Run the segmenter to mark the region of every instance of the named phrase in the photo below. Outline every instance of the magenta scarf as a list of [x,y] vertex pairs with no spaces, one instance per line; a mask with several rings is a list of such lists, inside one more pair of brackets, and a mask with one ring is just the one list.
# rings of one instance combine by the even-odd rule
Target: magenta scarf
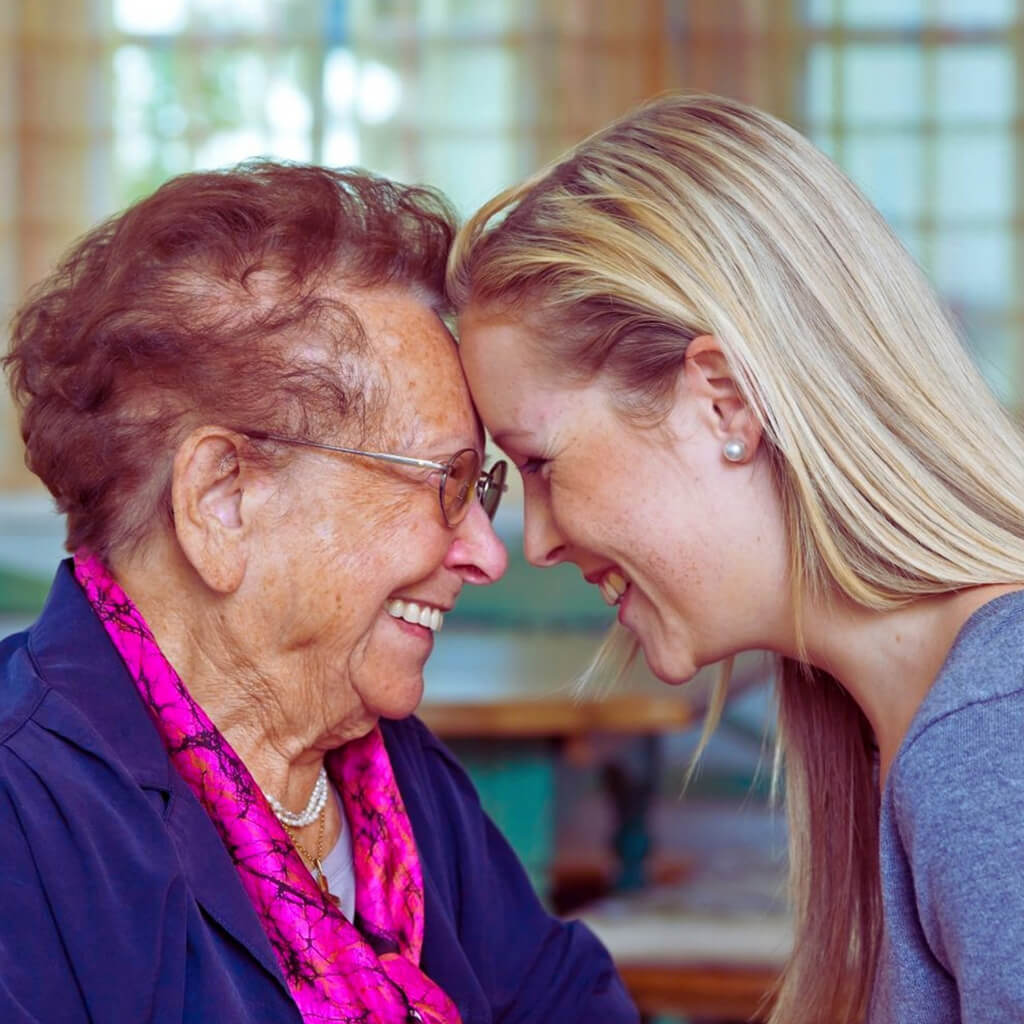
[[423,937],[423,889],[420,865],[411,826],[379,729],[332,752],[326,760],[328,772],[342,799],[353,840],[358,930],[317,886],[246,767],[191,695],[160,649],[138,609],[97,558],[81,551],[75,555],[75,574],[148,706],[174,765],[211,817],[234,861],[239,878],[262,923],[291,992],[306,1022],[372,1021],[376,1024],[460,1024],[459,1013],[449,997],[418,968]]

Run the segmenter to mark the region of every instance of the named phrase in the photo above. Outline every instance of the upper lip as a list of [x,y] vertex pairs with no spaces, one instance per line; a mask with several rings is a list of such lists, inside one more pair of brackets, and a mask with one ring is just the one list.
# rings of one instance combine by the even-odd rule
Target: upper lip
[[439,603],[427,599],[403,595],[394,595],[388,600],[400,600],[434,608],[444,613],[451,611],[454,606],[454,600],[448,604]]
[[610,565],[601,569],[583,574],[584,579],[590,583],[598,585],[609,572],[614,571],[625,577],[625,574],[616,565]]

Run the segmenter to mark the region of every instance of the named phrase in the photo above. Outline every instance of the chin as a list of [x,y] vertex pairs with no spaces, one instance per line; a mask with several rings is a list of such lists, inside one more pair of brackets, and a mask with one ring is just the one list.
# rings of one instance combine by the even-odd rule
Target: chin
[[386,693],[377,693],[373,702],[367,702],[368,708],[375,717],[389,719],[403,719],[413,714],[421,702],[424,688],[422,676],[415,680],[411,680],[406,683],[389,685]]
[[645,659],[652,674],[662,682],[671,686],[678,686],[689,682],[696,676],[701,666],[696,665],[690,660],[685,661],[679,660],[668,662],[650,654],[644,649]]

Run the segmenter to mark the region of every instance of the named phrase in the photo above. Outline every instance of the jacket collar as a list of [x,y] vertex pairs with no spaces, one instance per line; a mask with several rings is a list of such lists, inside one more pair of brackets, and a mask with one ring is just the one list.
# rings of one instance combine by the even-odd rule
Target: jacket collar
[[120,764],[142,787],[159,789],[169,795],[173,788],[173,771],[159,735],[124,665],[74,576],[71,559],[61,563],[40,617],[29,630],[28,643],[29,651],[45,683],[63,696],[82,713],[109,745]]
[[40,617],[29,630],[28,648],[44,683],[70,701],[106,741],[114,759],[143,788],[164,793],[164,819],[186,879],[198,901],[219,924],[241,941],[281,985],[285,984],[268,939],[211,819],[170,762],[159,734],[127,670],[76,579],[70,558],[61,563]]

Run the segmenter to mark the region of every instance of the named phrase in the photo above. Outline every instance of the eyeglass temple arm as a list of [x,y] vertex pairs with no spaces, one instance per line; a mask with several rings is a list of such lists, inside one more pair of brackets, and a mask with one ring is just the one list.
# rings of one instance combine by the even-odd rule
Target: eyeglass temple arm
[[406,465],[442,471],[448,468],[446,464],[417,458],[362,450],[293,438],[261,431],[250,431],[249,436],[255,439],[271,440],[283,443],[366,457],[397,464]]

